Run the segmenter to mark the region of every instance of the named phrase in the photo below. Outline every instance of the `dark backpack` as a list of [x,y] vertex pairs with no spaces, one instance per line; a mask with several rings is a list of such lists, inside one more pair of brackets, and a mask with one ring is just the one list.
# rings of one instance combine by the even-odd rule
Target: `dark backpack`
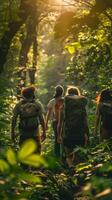
[[25,102],[23,101],[20,108],[20,129],[28,131],[32,131],[37,129],[39,125],[39,112],[40,108],[39,107],[35,101],[28,102],[28,101]]
[[87,103],[87,99],[85,97],[81,96],[75,98],[68,96],[66,96],[64,102],[64,133],[65,137],[70,139],[70,138],[74,140],[80,140],[80,138],[84,136],[85,130],[84,132],[85,126],[86,111],[85,107]]
[[112,103],[102,103],[100,107],[101,121],[104,128],[112,130]]

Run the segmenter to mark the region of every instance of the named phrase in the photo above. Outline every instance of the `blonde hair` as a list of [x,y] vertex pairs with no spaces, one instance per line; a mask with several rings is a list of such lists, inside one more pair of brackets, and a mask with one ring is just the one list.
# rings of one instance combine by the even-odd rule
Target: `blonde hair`
[[68,95],[72,94],[80,96],[81,94],[79,89],[77,88],[79,87],[72,86],[68,86],[67,90],[66,95]]

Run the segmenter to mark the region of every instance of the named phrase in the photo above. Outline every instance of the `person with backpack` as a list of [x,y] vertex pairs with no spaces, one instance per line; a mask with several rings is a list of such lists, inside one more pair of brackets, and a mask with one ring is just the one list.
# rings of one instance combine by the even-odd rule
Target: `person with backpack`
[[95,131],[95,137],[97,134],[98,127],[100,130],[100,137],[101,141],[105,139],[110,139],[112,136],[112,91],[111,91],[108,89],[104,89],[104,91],[103,89],[97,99],[97,105],[96,114]]
[[62,86],[61,85],[57,85],[55,88],[55,93],[53,97],[54,98],[50,100],[47,107],[46,122],[46,130],[48,127],[48,123],[51,116],[52,120],[52,125],[54,133],[55,138],[54,147],[54,152],[56,156],[56,157],[60,157],[61,153],[61,149],[60,145],[57,141],[57,127],[59,119],[59,113],[61,108],[63,104],[63,96],[64,90]]
[[[21,93],[22,95],[22,100],[16,104],[16,105],[13,110],[13,114],[11,128],[11,137],[13,142],[15,142],[16,137],[15,130],[17,122],[18,116],[19,118],[19,143],[20,145],[24,143],[27,139],[34,139],[37,144],[37,150],[39,154],[41,151],[41,141],[44,141],[46,137],[45,126],[45,121],[43,113],[44,111],[42,104],[38,101],[35,100],[35,87],[31,86],[32,87],[27,87],[23,89]],[[40,138],[39,131],[39,125],[41,125],[42,129],[42,133]]]
[[66,160],[68,167],[72,167],[73,163],[75,157],[74,150],[76,147],[77,146],[82,146],[82,147],[87,144],[89,135],[89,130],[87,120],[87,115],[86,111],[87,99],[83,96],[81,95],[79,90],[77,87],[71,86],[72,87],[68,87],[66,97],[65,95],[63,107],[61,112],[60,113],[60,117],[58,127],[58,141],[59,143],[63,143],[65,151],[66,156]]

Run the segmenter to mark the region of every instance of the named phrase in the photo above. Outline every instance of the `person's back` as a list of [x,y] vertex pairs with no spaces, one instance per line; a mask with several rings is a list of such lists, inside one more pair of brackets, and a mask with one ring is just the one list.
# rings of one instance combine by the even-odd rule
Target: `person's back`
[[51,100],[50,101],[48,105],[48,109],[49,108],[51,107],[52,111],[52,120],[54,121],[58,121],[59,119],[59,114],[61,107],[62,109],[63,103],[63,99],[64,101],[63,97],[56,97],[58,98],[54,98]]
[[108,139],[112,137],[112,98],[111,91],[108,89],[106,89],[102,91],[98,98],[99,98],[97,108],[96,117],[95,134],[97,134],[97,130],[99,123],[100,125],[100,135],[101,139]]
[[60,115],[60,119],[58,127],[58,141],[63,143],[66,155],[66,160],[68,165],[70,166],[73,164],[74,156],[73,151],[76,146],[84,146],[86,143],[88,139],[88,135],[89,131],[87,121],[87,116],[85,107],[87,103],[87,99],[83,96],[80,95],[80,91],[75,87],[73,86],[69,88],[68,87],[67,94],[64,99],[64,105],[62,111]]
[[24,99],[26,100],[22,100],[19,105],[19,110],[20,122],[19,126],[21,130],[22,129],[24,131],[28,131],[28,132],[37,130],[39,125],[39,116],[41,107],[39,102],[36,102],[35,99]]
[[37,143],[38,149],[40,153],[40,145],[39,128],[39,124],[41,124],[43,131],[42,137],[45,139],[45,123],[43,113],[43,108],[40,102],[35,100],[35,98],[34,94],[35,88],[33,87],[27,87],[29,88],[25,88],[22,92],[23,99],[18,103],[16,105],[13,111],[12,126],[11,134],[12,136],[12,140],[14,141],[16,136],[15,133],[15,129],[17,121],[18,116],[19,118],[19,137],[20,135],[19,141],[20,146],[25,140],[30,139],[34,139]]
[[54,152],[57,157],[61,156],[60,155],[60,145],[57,141],[57,136],[58,138],[57,131],[57,127],[59,120],[60,109],[62,108],[63,104],[63,87],[59,85],[57,87],[56,85],[55,92],[53,99],[50,100],[47,107],[48,109],[47,108],[46,121],[46,129],[48,126],[48,122],[51,116],[52,118],[52,125],[54,133],[55,138],[54,145]]
[[85,107],[87,103],[87,102],[86,98],[82,96],[71,96],[69,95],[65,97],[65,114],[64,118],[65,122],[64,121],[65,127],[65,137],[69,138],[70,141],[72,138],[72,142],[74,140],[80,143],[82,137],[83,140],[84,134],[85,123],[86,111]]

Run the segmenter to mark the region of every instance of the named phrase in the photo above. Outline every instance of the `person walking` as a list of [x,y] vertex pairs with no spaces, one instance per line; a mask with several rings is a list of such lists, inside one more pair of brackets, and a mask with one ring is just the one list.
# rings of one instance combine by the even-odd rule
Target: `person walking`
[[58,141],[59,143],[63,143],[65,151],[65,153],[66,161],[69,167],[72,167],[74,159],[75,159],[74,149],[78,146],[84,146],[88,143],[89,131],[87,120],[86,108],[85,107],[87,104],[87,99],[83,96],[81,95],[79,90],[77,87],[71,86],[72,87],[68,87],[66,95],[64,99],[64,105],[61,112],[60,111],[60,115],[58,127]]
[[105,139],[110,139],[112,136],[112,91],[108,89],[104,89],[104,91],[103,89],[97,99],[97,107],[96,112],[95,129],[95,137],[97,136],[98,132],[98,127],[100,132],[100,137],[101,141]]
[[60,157],[61,153],[61,149],[60,145],[57,141],[57,127],[59,119],[59,116],[60,110],[63,104],[63,96],[64,90],[62,86],[61,85],[57,85],[55,88],[55,93],[53,97],[54,98],[50,100],[47,107],[46,122],[46,130],[48,127],[48,123],[51,117],[52,121],[52,125],[54,133],[55,138],[54,145],[54,152],[56,157]]
[[[15,143],[16,136],[15,129],[17,124],[17,120],[19,117],[19,142],[20,146],[28,139],[34,139],[37,145],[37,152],[40,153],[41,153],[41,141],[44,141],[46,137],[45,121],[44,114],[43,115],[44,110],[42,104],[38,101],[35,100],[35,87],[31,86],[32,87],[27,87],[22,90],[21,92],[22,98],[15,106],[13,110],[13,114],[11,126],[11,138],[14,143]],[[39,134],[39,125],[41,125],[42,131],[41,137]]]

